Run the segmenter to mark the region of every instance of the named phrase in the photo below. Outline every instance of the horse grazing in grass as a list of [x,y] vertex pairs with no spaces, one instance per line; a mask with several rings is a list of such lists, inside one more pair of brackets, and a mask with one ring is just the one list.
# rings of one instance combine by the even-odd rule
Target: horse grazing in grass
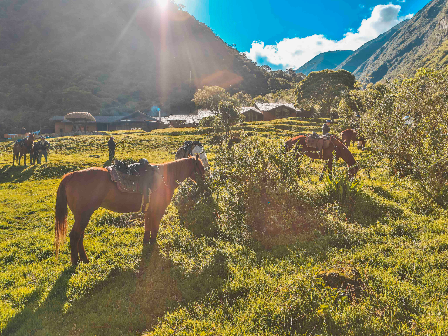
[[347,129],[341,132],[341,137],[342,141],[348,149],[352,141],[354,144],[357,140],[359,142],[358,147],[360,149],[364,148],[366,144],[366,141],[364,137],[359,136],[357,131],[353,129]]
[[327,161],[320,176],[321,181],[324,173],[327,168],[331,178],[333,159],[333,152],[336,152],[336,160],[342,158],[346,162],[349,167],[349,177],[351,178],[355,176],[359,169],[356,161],[351,153],[341,140],[332,134],[330,137],[330,142],[327,148],[319,150],[315,148],[307,146],[306,140],[309,135],[299,135],[286,141],[285,148],[288,151],[294,148],[297,152],[302,152],[309,157],[313,159],[319,159]]
[[[76,265],[80,260],[87,263],[88,259],[83,244],[84,231],[87,226],[91,216],[95,210],[101,207],[120,213],[138,212],[142,204],[142,195],[138,193],[127,193],[119,190],[116,183],[112,182],[110,174],[106,168],[94,167],[88,169],[72,172],[65,175],[60,183],[57,193],[55,211],[55,239],[56,255],[58,255],[59,247],[66,235],[67,229],[67,205],[73,213],[75,222],[69,235],[70,239],[71,259],[72,265]],[[145,228],[143,243],[155,243],[161,219],[179,183],[189,177],[196,181],[198,177],[203,177],[205,170],[200,160],[197,156],[157,165],[161,178],[154,181],[149,202],[144,210]]]
[[20,164],[21,158],[23,155],[24,159],[24,164],[26,167],[26,154],[31,153],[32,151],[34,139],[34,134],[30,133],[27,139],[22,139],[18,140],[14,143],[13,150],[13,166],[15,161],[18,161],[19,166]]

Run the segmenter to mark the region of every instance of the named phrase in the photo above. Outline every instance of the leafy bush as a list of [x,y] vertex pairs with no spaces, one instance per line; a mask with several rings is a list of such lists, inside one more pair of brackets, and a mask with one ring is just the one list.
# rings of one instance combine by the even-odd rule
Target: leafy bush
[[[440,204],[447,206],[448,186],[447,161],[448,155],[448,71],[432,71],[420,69],[413,78],[393,82],[382,91],[379,96],[377,90],[368,90],[366,94],[371,96],[372,105],[367,110],[361,121],[361,125],[365,134],[371,142],[374,153],[379,160],[388,159],[388,167],[391,173],[413,176],[419,183],[420,190]],[[413,123],[407,125],[404,121],[405,116],[412,117]]]

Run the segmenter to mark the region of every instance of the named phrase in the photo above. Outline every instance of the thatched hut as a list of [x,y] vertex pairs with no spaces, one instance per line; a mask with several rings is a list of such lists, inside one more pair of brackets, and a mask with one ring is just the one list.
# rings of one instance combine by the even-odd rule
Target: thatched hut
[[72,122],[76,123],[95,122],[96,122],[96,119],[88,112],[71,112],[67,114],[66,114],[64,118]]

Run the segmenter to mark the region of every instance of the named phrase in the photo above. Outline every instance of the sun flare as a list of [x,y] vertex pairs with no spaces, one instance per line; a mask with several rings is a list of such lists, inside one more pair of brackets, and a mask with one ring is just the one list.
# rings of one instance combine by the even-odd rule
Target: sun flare
[[166,9],[168,5],[169,1],[170,0],[158,0],[156,1],[158,5],[161,9]]

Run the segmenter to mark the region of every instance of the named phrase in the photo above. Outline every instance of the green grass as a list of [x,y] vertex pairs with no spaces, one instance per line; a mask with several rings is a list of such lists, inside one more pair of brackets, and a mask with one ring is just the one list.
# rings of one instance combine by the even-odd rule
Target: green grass
[[[321,121],[306,122],[290,118],[268,122],[246,123],[237,127],[241,135],[251,135],[229,154],[210,142],[212,135],[202,129],[167,129],[150,132],[114,132],[117,157],[135,159],[144,157],[154,164],[173,160],[175,151],[185,139],[198,139],[205,143],[213,174],[208,180],[209,191],[205,193],[190,183],[183,184],[162,220],[157,247],[150,249],[142,244],[143,235],[142,216],[138,214],[118,214],[102,209],[96,211],[86,231],[85,246],[91,262],[72,269],[67,242],[63,246],[58,260],[54,255],[54,206],[56,190],[64,173],[88,167],[108,164],[107,139],[103,136],[81,136],[50,139],[51,149],[48,163],[40,166],[12,166],[12,142],[0,142],[0,329],[2,335],[355,335],[446,335],[448,328],[447,312],[448,296],[448,226],[447,211],[434,205],[416,192],[414,180],[389,177],[381,166],[359,172],[359,185],[352,186],[344,179],[345,165],[337,162],[334,182],[317,180],[323,163],[304,158],[300,165],[302,179],[280,181],[275,164],[264,167],[262,158],[274,152],[278,142],[296,134],[320,130]],[[369,154],[351,147],[356,158],[361,161]],[[278,165],[289,165],[284,158],[274,158]],[[264,146],[259,153],[252,147],[257,141]],[[74,220],[69,212],[69,230]],[[269,187],[262,188],[266,177]],[[328,274],[338,275],[332,281]]]

